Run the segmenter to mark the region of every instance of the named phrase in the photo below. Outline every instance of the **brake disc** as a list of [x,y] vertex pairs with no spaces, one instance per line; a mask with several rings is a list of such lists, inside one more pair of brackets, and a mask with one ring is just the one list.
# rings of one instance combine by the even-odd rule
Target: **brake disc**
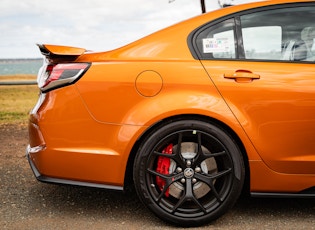
[[[186,160],[192,160],[197,154],[198,149],[198,145],[196,143],[192,142],[184,142],[182,143],[181,144],[181,153],[182,157]],[[208,174],[217,172],[217,165],[215,159],[211,157],[212,158],[208,158],[201,163],[198,167],[202,168],[200,173]],[[206,195],[211,189],[206,183],[200,181],[196,181],[193,185],[193,191],[196,198],[198,199]],[[169,194],[174,197],[179,199],[181,196],[185,188],[185,182],[174,182],[169,188]],[[171,160],[169,170],[169,174],[174,173],[178,166],[174,160]],[[206,154],[210,154],[209,150],[202,146],[202,151]],[[177,145],[175,145],[174,148],[174,152],[176,151]]]

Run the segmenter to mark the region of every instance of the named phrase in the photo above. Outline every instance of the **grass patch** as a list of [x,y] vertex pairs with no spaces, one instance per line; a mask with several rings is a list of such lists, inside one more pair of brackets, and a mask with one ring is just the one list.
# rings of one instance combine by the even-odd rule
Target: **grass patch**
[[37,86],[33,85],[19,86],[0,86],[0,124],[14,124],[18,123],[27,124],[29,111],[33,108],[37,101],[38,95],[39,90],[38,90]]
[[22,81],[31,80],[36,80],[36,76],[28,74],[19,74],[15,75],[0,75],[0,81],[13,81],[18,80],[16,81],[20,80]]

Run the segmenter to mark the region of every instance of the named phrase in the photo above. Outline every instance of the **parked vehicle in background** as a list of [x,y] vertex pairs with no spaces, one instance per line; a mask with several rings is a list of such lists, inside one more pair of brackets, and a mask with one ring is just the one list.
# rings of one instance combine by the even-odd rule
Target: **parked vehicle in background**
[[91,186],[121,190],[133,183],[140,198],[147,207],[161,219],[180,226],[197,226],[213,221],[229,210],[237,200],[242,190],[248,187],[252,196],[314,197],[315,193],[315,91],[315,73],[313,40],[315,36],[315,1],[302,1],[281,0],[260,2],[228,7],[196,17],[165,29],[116,50],[96,53],[79,48],[42,44],[38,46],[47,60],[38,76],[38,85],[41,92],[38,102],[31,112],[29,125],[30,143],[27,149],[27,155],[32,169],[37,179],[46,182]]

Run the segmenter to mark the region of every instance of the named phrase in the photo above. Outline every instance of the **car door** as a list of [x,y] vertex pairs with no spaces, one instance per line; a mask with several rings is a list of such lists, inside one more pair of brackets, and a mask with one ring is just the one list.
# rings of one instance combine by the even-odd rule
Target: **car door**
[[241,12],[226,19],[209,24],[200,29],[194,36],[195,48],[198,56],[211,79],[249,137],[264,162],[273,170],[281,173],[300,174],[315,174],[315,68],[312,44],[315,37],[315,22],[314,18],[315,12],[314,4],[304,4],[294,5],[290,4],[266,8],[261,8],[247,12]]

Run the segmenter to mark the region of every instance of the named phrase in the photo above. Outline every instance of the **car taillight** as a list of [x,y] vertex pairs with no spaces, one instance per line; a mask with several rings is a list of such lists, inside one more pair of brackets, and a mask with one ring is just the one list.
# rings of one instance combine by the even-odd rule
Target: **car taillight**
[[63,63],[61,64],[48,64],[47,66],[43,66],[42,69],[41,73],[39,73],[38,81],[38,85],[41,90],[41,91],[46,92],[53,89],[57,88],[74,83],[75,82],[86,72],[90,65],[89,63]]

